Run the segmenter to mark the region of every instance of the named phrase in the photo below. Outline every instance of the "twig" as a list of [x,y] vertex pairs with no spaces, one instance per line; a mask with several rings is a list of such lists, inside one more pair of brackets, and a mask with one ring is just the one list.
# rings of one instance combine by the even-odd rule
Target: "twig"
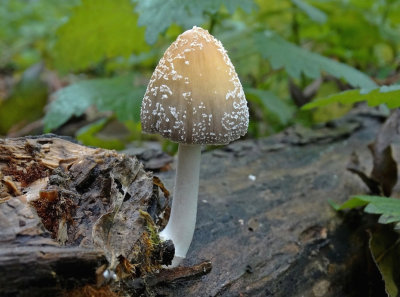
[[179,266],[174,268],[168,269],[162,269],[159,273],[151,275],[145,278],[145,283],[146,281],[147,286],[153,287],[159,285],[167,283],[187,281],[200,277],[207,274],[211,271],[212,267],[211,261],[205,261],[193,266],[187,267],[183,267]]

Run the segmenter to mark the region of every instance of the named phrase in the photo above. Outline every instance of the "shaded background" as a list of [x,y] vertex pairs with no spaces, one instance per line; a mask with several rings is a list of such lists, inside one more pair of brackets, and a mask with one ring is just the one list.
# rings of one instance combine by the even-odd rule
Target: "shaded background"
[[164,0],[70,0],[1,0],[0,11],[0,135],[9,137],[50,132],[76,137],[85,144],[122,150],[134,141],[136,145],[146,144],[162,148],[169,153],[176,152],[176,145],[155,136],[142,135],[140,127],[140,104],[148,81],[164,50],[185,30],[195,25],[205,28],[223,42],[243,84],[249,104],[251,117],[248,138],[255,138],[273,134],[291,125],[297,124],[309,126],[339,117],[348,112],[351,106],[336,103],[310,111],[299,110],[301,106],[310,101],[353,88],[371,89],[381,85],[391,85],[398,81],[400,74],[399,64],[400,34],[400,2],[392,0],[326,0],[322,1],[290,0],[204,0],[200,1]]

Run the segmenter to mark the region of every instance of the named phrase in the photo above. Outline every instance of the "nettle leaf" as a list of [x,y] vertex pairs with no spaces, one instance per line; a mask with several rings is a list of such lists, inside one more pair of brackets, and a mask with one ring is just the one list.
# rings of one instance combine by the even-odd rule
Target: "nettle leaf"
[[141,103],[145,90],[144,86],[134,87],[132,75],[107,79],[96,79],[75,83],[56,92],[55,95],[56,99],[50,104],[48,111],[44,119],[45,127],[47,131],[60,127],[64,123],[73,116],[79,116],[83,114],[90,105],[95,105],[99,111],[114,111],[119,121],[124,121],[131,120],[136,122],[140,122],[140,113]]
[[365,89],[357,90],[350,90],[335,94],[325,98],[321,98],[309,103],[302,107],[304,109],[311,109],[316,107],[325,106],[334,103],[349,104],[353,104],[361,101],[365,101],[371,106],[376,106],[382,104],[386,104],[390,108],[395,108],[400,107],[400,85],[393,85],[391,86],[384,86],[370,90],[363,90]]
[[372,214],[377,214],[381,215],[378,222],[384,224],[392,223],[396,223],[395,229],[400,229],[400,199],[387,197],[375,196],[362,195],[352,196],[352,197],[341,205],[338,205],[332,202],[331,201],[331,205],[337,210],[353,209],[359,207],[365,206],[364,212]]
[[327,20],[327,16],[324,12],[313,6],[301,0],[292,0],[293,5],[294,4],[302,11],[312,20],[321,24],[325,23]]
[[[249,13],[254,9],[257,7],[253,0],[224,0],[222,1],[221,1],[231,14],[232,14],[239,8],[240,8],[247,13]],[[214,1],[212,0],[207,0],[210,1]]]
[[267,113],[277,118],[280,123],[284,125],[288,123],[292,118],[295,108],[278,97],[273,93],[269,91],[251,88],[246,88],[245,91],[246,95],[250,100],[254,95],[263,106]]
[[264,32],[259,32],[254,35],[255,43],[259,51],[264,58],[268,59],[273,69],[285,68],[289,75],[295,78],[300,78],[302,73],[307,76],[315,79],[321,76],[321,72],[325,72],[337,78],[342,78],[353,86],[370,89],[376,87],[376,84],[365,74],[345,64],[333,60],[315,53],[311,52],[285,40],[273,31],[266,31]]
[[194,15],[192,15],[189,11],[188,5],[186,0],[171,0],[167,1],[163,0],[142,0],[137,2],[136,10],[139,14],[139,26],[146,26],[146,40],[149,44],[153,44],[158,40],[158,35],[166,30],[173,22],[186,28],[187,28],[195,24],[199,24],[204,22],[203,13],[199,12]]
[[81,5],[75,7],[72,15],[67,22],[58,29],[57,33],[58,39],[54,48],[54,57],[56,66],[62,70],[79,70],[84,69],[104,59],[119,56],[123,56],[127,57],[133,53],[139,53],[148,49],[144,39],[144,28],[138,27],[137,21],[138,17],[134,12],[134,5],[128,0],[122,0],[118,1],[110,0],[104,0],[100,2],[95,0],[83,0]]
[[199,1],[177,0],[134,0],[137,4],[136,10],[139,14],[139,25],[146,26],[146,40],[150,45],[156,42],[159,34],[165,31],[170,25],[174,23],[187,29],[195,25],[199,25],[207,21],[207,17],[206,14],[214,14],[224,5],[231,14],[238,8],[242,8],[244,11],[249,12],[253,9],[255,5],[253,0],[205,0]]

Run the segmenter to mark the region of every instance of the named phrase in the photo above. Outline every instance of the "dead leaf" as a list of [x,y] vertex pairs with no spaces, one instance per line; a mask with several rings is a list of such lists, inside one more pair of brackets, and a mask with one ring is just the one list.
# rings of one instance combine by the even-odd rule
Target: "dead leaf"
[[373,168],[369,176],[359,162],[357,154],[354,151],[347,169],[353,173],[357,174],[369,188],[372,194],[390,196],[395,185],[396,185],[398,177],[397,164],[396,160],[394,160],[392,152],[391,144],[396,136],[398,136],[400,129],[400,109],[395,109],[379,130],[375,141],[368,146],[373,157]]
[[369,231],[370,238],[369,243],[370,252],[377,267],[383,278],[385,285],[385,290],[389,297],[398,297],[400,290],[400,240],[399,235],[390,228],[380,228],[377,230]]
[[160,188],[160,189],[163,193],[165,197],[166,198],[168,199],[170,195],[169,191],[167,190],[162,182],[159,177],[155,176],[153,176],[153,183]]
[[356,152],[353,152],[349,163],[347,166],[347,170],[359,176],[361,179],[367,186],[372,194],[376,195],[380,195],[381,193],[381,189],[379,183],[368,175],[369,174],[365,173],[365,169],[360,163],[358,156]]
[[393,142],[394,137],[398,136],[399,132],[400,118],[400,109],[395,109],[379,130],[376,141],[368,146],[373,156],[373,169],[371,173],[372,178],[380,183],[384,196],[390,196],[393,188],[397,182],[398,173],[397,172],[397,164],[392,155],[391,143]]

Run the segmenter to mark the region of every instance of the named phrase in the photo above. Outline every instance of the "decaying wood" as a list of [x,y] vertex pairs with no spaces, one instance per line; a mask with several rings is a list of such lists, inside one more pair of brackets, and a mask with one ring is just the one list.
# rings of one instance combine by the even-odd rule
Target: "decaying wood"
[[120,287],[124,293],[127,293],[133,296],[164,296],[165,294],[164,287],[170,285],[175,286],[180,283],[186,283],[190,281],[199,279],[202,276],[209,273],[212,269],[212,265],[210,261],[206,261],[189,267],[181,266],[168,269],[162,269],[155,273],[146,275],[144,278],[128,279],[124,279],[121,283]]
[[[0,296],[56,294],[79,285],[107,280],[101,280],[102,272],[106,269],[116,272],[119,279],[127,277],[140,277],[158,270],[173,259],[173,249],[171,242],[160,242],[157,234],[159,217],[167,200],[159,190],[160,186],[166,195],[168,193],[160,181],[144,170],[142,165],[137,159],[111,151],[86,147],[51,135],[35,138],[21,138],[0,140]],[[103,271],[94,272],[100,267],[104,267]]]
[[[118,293],[136,296],[262,296],[287,297],[382,296],[382,281],[370,259],[367,242],[368,219],[357,212],[340,215],[329,206],[328,198],[338,202],[346,200],[349,195],[369,192],[367,188],[358,177],[345,170],[353,151],[357,151],[360,162],[369,169],[373,166],[367,145],[374,140],[380,124],[381,117],[360,113],[311,131],[295,127],[280,134],[266,139],[241,141],[203,154],[202,161],[197,224],[193,241],[183,268],[150,271],[142,278],[127,278],[117,283]],[[117,260],[120,269],[140,274],[129,257],[136,258],[125,251],[132,242],[115,245],[126,237],[125,229],[137,228],[137,234],[149,231],[148,220],[126,204],[141,204],[140,210],[148,212],[155,224],[166,224],[156,219],[173,186],[174,170],[157,173],[161,180],[155,179],[140,169],[137,174],[129,170],[130,176],[109,171],[108,180],[96,183],[91,176],[101,167],[93,156],[83,167],[78,165],[82,156],[114,155],[103,159],[105,163],[119,155],[111,152],[79,146],[56,138],[49,143],[39,139],[28,140],[28,149],[21,145],[19,154],[10,154],[11,148],[0,149],[1,192],[0,217],[0,276],[0,288],[6,285],[8,292],[12,292],[12,277],[7,276],[7,267],[12,263],[21,269],[23,263],[31,263],[37,267],[51,265],[50,273],[54,267],[64,267],[57,257],[67,259],[73,272],[62,278],[69,284],[82,285],[92,280],[75,277],[80,270],[75,259],[91,268],[108,267],[118,253],[125,252],[126,257]],[[62,199],[71,199],[75,204],[61,223],[50,221],[51,230],[46,230],[25,202],[40,197],[51,201],[55,200],[54,185]],[[79,215],[82,204],[76,203],[77,196],[83,197],[89,187],[100,193],[111,193],[123,201],[120,215],[107,203],[99,203],[88,213]],[[29,160],[34,155],[43,161],[22,170],[8,165],[11,155],[15,161]],[[54,281],[48,287],[53,290],[64,286],[51,273],[38,280]],[[132,180],[143,182],[133,188],[142,188],[142,200],[135,201],[139,192],[126,184]],[[86,226],[93,226],[94,233],[69,222],[78,218],[84,221]],[[68,258],[73,248],[91,255]],[[24,185],[24,177],[37,175],[42,186],[30,180]],[[33,285],[37,279],[34,273],[21,284]],[[394,159],[400,157],[400,145],[393,145]],[[47,254],[49,249],[56,249],[57,261]],[[75,174],[69,179],[61,178],[65,170]],[[115,217],[115,229],[108,229],[109,223]],[[41,166],[45,166],[46,176],[38,173]],[[147,263],[143,256],[135,256],[142,264]],[[86,244],[92,240],[96,249],[88,248]],[[124,217],[134,218],[125,226]],[[77,159],[70,159],[70,151],[77,155]],[[65,241],[65,247],[60,247],[57,241]],[[90,198],[81,200],[90,205]],[[0,141],[0,147],[4,148],[5,141]],[[46,191],[39,192],[44,184]],[[110,199],[108,194],[99,197]],[[18,249],[24,256],[19,258]],[[100,212],[105,215],[99,219]]]
[[[349,195],[368,193],[368,189],[358,177],[345,169],[352,153],[356,151],[364,165],[370,170],[372,166],[372,158],[368,146],[375,138],[381,123],[381,117],[362,113],[310,130],[295,127],[275,136],[265,139],[241,141],[202,155],[198,218],[193,241],[184,265],[188,266],[210,258],[213,267],[210,273],[198,280],[177,285],[173,284],[164,286],[160,294],[179,297],[190,296],[206,297],[210,296],[311,297],[348,297],[383,296],[384,288],[379,274],[370,259],[367,231],[369,220],[356,211],[341,216],[330,207],[328,199],[338,202],[344,201]],[[166,172],[159,175],[168,189],[173,186],[174,172]],[[400,145],[393,146],[395,158],[399,161]]]

